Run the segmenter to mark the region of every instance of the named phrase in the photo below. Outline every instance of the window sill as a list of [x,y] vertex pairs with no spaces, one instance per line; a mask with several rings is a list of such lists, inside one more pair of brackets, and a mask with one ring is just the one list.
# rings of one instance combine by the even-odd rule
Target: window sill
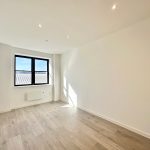
[[26,86],[26,88],[30,87],[28,88],[33,87],[39,87],[48,86],[52,86],[52,84],[38,84],[36,85],[14,85],[15,88],[22,88],[20,87],[25,88]]

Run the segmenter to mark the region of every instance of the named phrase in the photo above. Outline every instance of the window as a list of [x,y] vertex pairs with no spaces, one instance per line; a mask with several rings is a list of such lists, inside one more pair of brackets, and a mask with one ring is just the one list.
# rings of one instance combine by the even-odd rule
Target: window
[[35,85],[48,84],[49,84],[49,60],[47,59],[37,58],[33,57],[29,57],[25,56],[15,55],[15,61],[14,80],[14,85],[17,86]]

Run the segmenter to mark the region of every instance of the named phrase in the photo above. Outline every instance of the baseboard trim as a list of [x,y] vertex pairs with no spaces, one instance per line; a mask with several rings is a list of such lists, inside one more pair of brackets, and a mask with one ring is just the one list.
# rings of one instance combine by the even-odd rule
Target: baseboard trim
[[14,110],[15,110],[27,107],[34,106],[46,103],[49,103],[53,101],[45,101],[43,102],[32,104],[21,105],[16,107],[13,107],[13,108],[1,111],[0,110],[0,114],[6,113],[11,111]]
[[42,102],[41,102],[33,104],[29,104],[15,107],[11,110],[14,110],[19,109],[27,107],[34,106],[38,105],[52,102],[53,101],[44,101]]
[[7,109],[7,110],[0,111],[0,114],[6,113],[11,111],[11,109]]
[[78,108],[91,114],[101,118],[108,121],[113,123],[124,128],[128,130],[130,130],[130,131],[145,137],[146,138],[150,139],[150,134],[144,132],[135,128],[128,125],[122,123],[118,121],[111,119],[110,118],[103,115],[101,115],[95,112],[81,106],[78,106]]

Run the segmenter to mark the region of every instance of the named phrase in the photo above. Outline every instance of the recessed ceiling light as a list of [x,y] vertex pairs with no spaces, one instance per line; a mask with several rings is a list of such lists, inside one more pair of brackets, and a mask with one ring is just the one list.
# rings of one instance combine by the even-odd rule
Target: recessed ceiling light
[[42,28],[42,24],[38,24],[38,27],[41,28]]
[[112,10],[116,10],[117,6],[117,4],[113,4],[112,9]]
[[68,39],[70,39],[70,36],[68,35],[65,37]]

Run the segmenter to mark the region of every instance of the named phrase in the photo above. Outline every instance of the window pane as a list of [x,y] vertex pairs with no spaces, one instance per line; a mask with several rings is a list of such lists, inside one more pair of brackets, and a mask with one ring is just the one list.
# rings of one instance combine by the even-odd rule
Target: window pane
[[22,85],[31,84],[31,71],[16,71],[16,85]]
[[35,59],[35,71],[47,71],[47,60],[45,60]]
[[[15,58],[16,65],[15,68],[15,85],[27,85],[44,84],[48,84],[49,82],[49,60],[47,59],[43,59],[31,57],[22,56],[16,55]],[[50,76],[52,76],[51,74]]]
[[35,75],[35,84],[45,83],[49,82],[47,80],[47,72],[42,72],[44,71],[37,72],[36,70]]
[[31,58],[30,58],[16,57],[16,70],[29,71],[31,71]]

